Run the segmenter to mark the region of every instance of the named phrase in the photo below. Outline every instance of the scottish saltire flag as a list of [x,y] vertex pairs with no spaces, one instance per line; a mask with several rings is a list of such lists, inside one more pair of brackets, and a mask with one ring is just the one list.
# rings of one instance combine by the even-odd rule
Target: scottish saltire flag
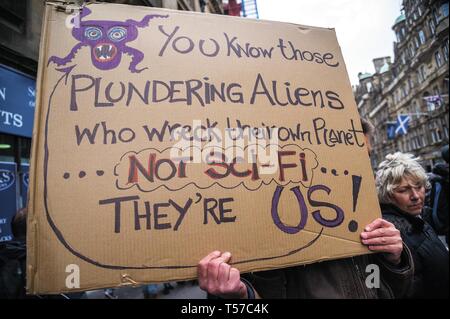
[[409,128],[410,117],[409,115],[398,115],[395,130],[395,135],[405,135],[407,134],[408,126]]
[[395,137],[396,123],[387,123],[387,136],[389,140],[395,139]]
[[435,95],[433,96],[428,96],[423,98],[427,101],[427,106],[428,110],[434,110],[438,108],[442,105],[442,99],[440,95]]

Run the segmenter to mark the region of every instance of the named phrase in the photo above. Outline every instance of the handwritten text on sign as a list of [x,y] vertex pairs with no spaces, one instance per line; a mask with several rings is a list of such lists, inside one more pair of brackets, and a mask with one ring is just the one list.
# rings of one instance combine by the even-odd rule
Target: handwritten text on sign
[[[44,182],[35,184],[33,208],[46,224],[39,230],[52,232],[60,241],[47,242],[48,234],[37,234],[40,254],[35,255],[37,260],[47,252],[64,249],[92,266],[91,270],[102,278],[102,283],[87,282],[80,285],[101,287],[116,280],[114,275],[98,270],[126,270],[144,281],[160,281],[193,278],[198,260],[214,249],[233,251],[233,262],[243,271],[259,270],[364,253],[359,241],[360,228],[375,217],[378,211],[364,137],[334,30],[238,19],[105,4],[86,5],[77,17],[79,24],[70,30],[63,27],[65,16],[54,13],[48,23],[41,109],[35,178]],[[360,213],[362,200],[367,213]]]

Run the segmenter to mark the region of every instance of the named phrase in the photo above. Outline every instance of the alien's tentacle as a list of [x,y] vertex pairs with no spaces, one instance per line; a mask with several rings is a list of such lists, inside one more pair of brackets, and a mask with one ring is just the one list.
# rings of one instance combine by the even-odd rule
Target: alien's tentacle
[[84,46],[86,46],[88,45],[80,42],[73,47],[71,51],[66,57],[62,58],[56,56],[52,56],[49,58],[47,66],[52,62],[56,64],[58,66],[64,65],[70,62],[75,56],[75,55],[80,48]]
[[130,64],[129,69],[132,73],[139,73],[144,70],[148,68],[146,67],[141,69],[137,69],[136,66],[143,60],[144,56],[144,54],[140,51],[136,49],[129,47],[125,45],[122,50],[124,54],[125,53],[131,56],[132,60]]
[[91,11],[87,6],[83,6],[81,9],[80,19],[84,18],[85,17],[91,13]]
[[168,18],[168,15],[159,15],[155,14],[153,15],[148,15],[143,18],[140,22],[130,19],[125,22],[140,28],[149,26],[149,21],[154,18]]
[[74,16],[71,20],[72,25],[79,27],[81,20],[82,19],[87,16],[91,13],[91,11],[88,7],[84,5],[79,10],[78,14]]

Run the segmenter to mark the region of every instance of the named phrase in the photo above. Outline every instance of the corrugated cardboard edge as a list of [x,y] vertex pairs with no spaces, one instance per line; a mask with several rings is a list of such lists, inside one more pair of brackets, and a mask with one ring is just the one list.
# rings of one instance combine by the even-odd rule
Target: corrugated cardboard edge
[[[44,79],[46,75],[47,60],[46,49],[48,45],[49,37],[49,20],[54,12],[56,3],[46,3],[45,7],[43,23],[42,21],[39,63],[37,81],[37,91],[36,104],[33,133],[33,141],[30,164],[30,186],[28,227],[27,250],[27,287],[28,293],[45,293],[39,285],[39,277],[40,273],[38,270],[40,260],[39,255],[39,227],[38,220],[42,223],[47,221],[45,215],[36,216],[35,208],[39,206],[42,199],[40,194],[36,194],[36,188],[39,183],[39,177],[37,173],[39,155],[44,151],[43,142],[40,138],[44,125],[46,116],[47,106],[47,101],[43,101],[44,83]],[[309,27],[291,23],[285,23],[283,24],[311,29],[320,29],[333,32],[337,41],[335,29],[331,28]],[[344,258],[354,255],[343,254],[332,258],[326,256],[317,261],[321,261]],[[343,59],[347,88],[351,87],[345,62]],[[92,288],[100,288],[97,286],[93,287],[85,287],[71,291],[83,291]],[[250,271],[257,271],[271,269],[266,267],[261,267]],[[270,21],[252,20],[256,23],[273,23]],[[230,19],[230,17],[220,16],[214,16],[214,18]],[[282,268],[297,265],[297,263],[280,266]],[[131,283],[117,283],[117,287]],[[338,43],[338,50],[343,58],[342,51]],[[166,10],[157,8],[158,11],[166,11],[175,12],[172,10]],[[202,13],[196,13],[188,12],[190,14],[205,15]],[[306,265],[316,261],[305,261]],[[185,13],[176,11],[177,15]],[[57,293],[55,290],[47,293]],[[356,110],[356,102],[353,102],[353,103]],[[370,252],[356,254],[357,255],[365,254]]]
[[30,188],[28,200],[27,237],[27,293],[32,294],[38,290],[35,279],[38,274],[37,270],[38,254],[38,225],[39,227],[35,212],[37,201],[36,187],[38,182],[37,169],[38,150],[43,149],[39,146],[41,142],[39,139],[41,128],[45,115],[42,111],[44,108],[42,98],[44,90],[43,85],[44,70],[46,66],[45,62],[46,58],[45,48],[47,44],[48,18],[50,12],[53,8],[49,3],[45,3],[44,15],[41,28],[41,35],[39,53],[37,81],[37,91],[35,108],[33,134],[32,135],[32,143],[30,163]]

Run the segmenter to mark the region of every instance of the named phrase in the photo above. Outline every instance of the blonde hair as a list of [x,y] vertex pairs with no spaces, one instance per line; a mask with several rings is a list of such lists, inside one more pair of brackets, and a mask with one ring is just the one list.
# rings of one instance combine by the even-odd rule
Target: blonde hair
[[386,160],[379,164],[376,174],[376,187],[380,203],[391,203],[394,189],[401,183],[403,178],[407,178],[412,181],[413,181],[418,185],[424,185],[427,189],[431,187],[424,169],[418,162],[419,158],[415,158],[413,154],[407,154],[399,152],[387,155]]

